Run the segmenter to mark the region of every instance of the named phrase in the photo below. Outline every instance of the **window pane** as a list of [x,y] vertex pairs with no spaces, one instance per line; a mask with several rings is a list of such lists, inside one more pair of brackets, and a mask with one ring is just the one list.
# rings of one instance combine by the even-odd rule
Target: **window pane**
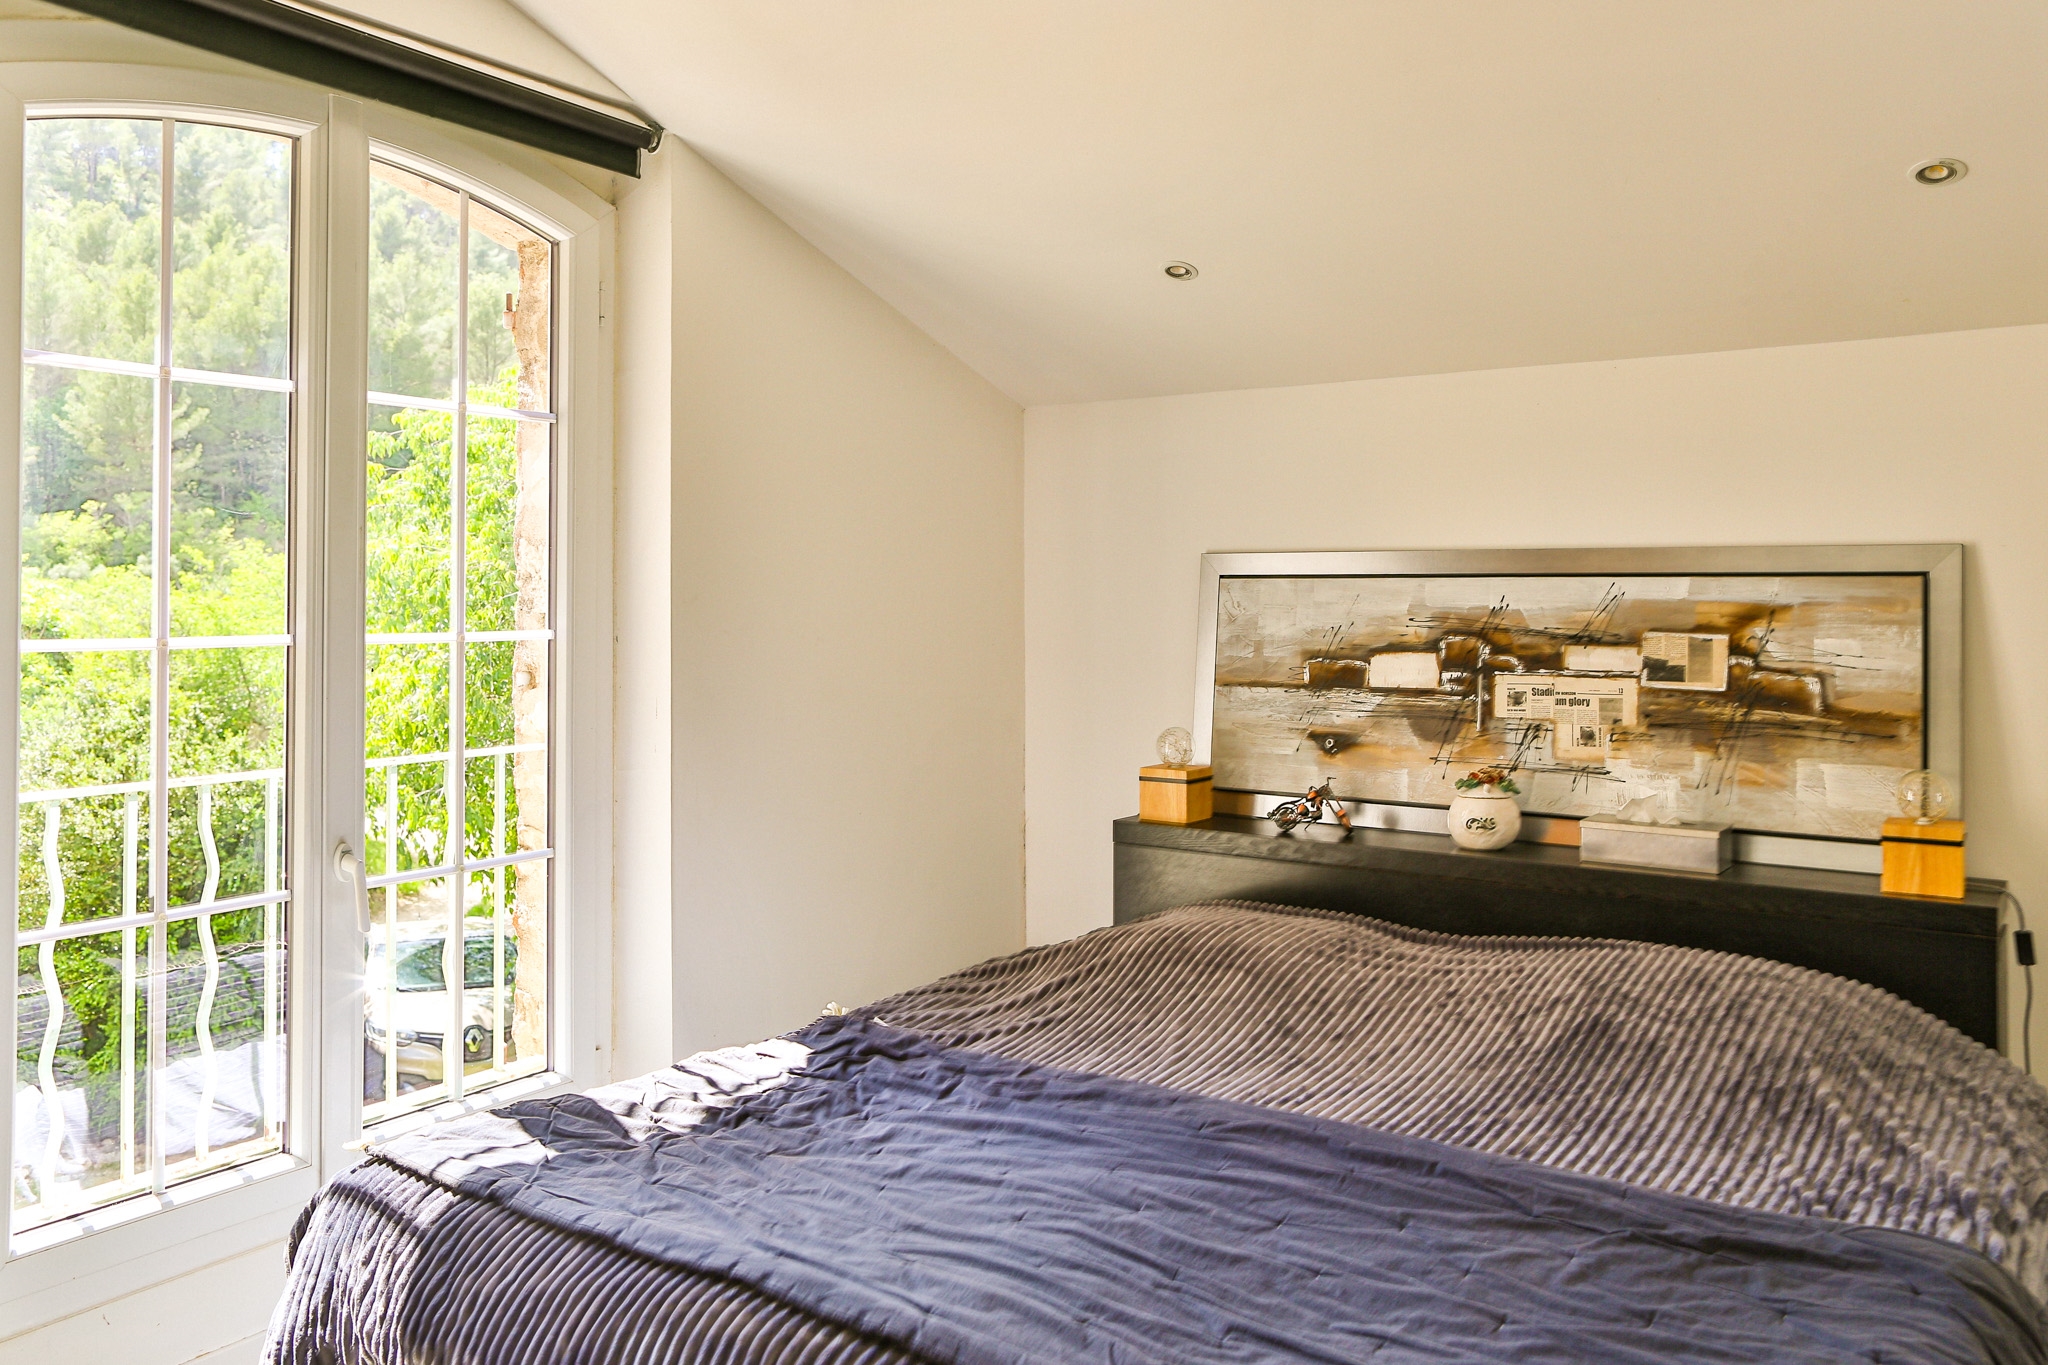
[[[448,867],[458,902],[422,882],[417,895],[381,896],[383,956],[373,961],[364,1086],[378,1117],[546,1066],[547,871],[542,860],[482,869],[473,864],[548,849],[548,698],[552,423],[489,415],[475,407],[543,411],[549,405],[553,245],[534,230],[449,188],[382,167],[372,235],[409,244],[389,259],[434,262],[444,221],[469,222],[468,241],[456,256],[453,295],[467,298],[464,332],[449,358],[460,410],[386,404],[372,408],[367,488],[369,536],[368,844],[374,870],[396,874]],[[439,399],[441,369],[425,365],[414,388],[372,381],[374,390]],[[382,305],[373,354],[394,355],[397,312]],[[442,781],[452,734],[461,781],[451,792]],[[434,1018],[404,1022],[429,997]]]
[[19,949],[17,956],[17,1056],[12,1169],[16,1228],[37,1226],[148,1188],[148,1013],[144,999],[149,929],[92,935]]
[[463,718],[469,730],[469,751],[515,747],[525,752],[547,748],[547,641],[487,641],[466,648],[467,665],[462,674],[468,701]]
[[284,969],[282,949],[265,944],[265,932],[275,933],[276,917],[264,907],[178,920],[167,929],[166,1048],[168,1064],[159,1079],[167,1177],[177,1180],[276,1149],[275,1120],[281,1116],[283,1056],[268,1003],[279,997]]
[[171,707],[171,777],[175,780],[242,774],[258,774],[281,767],[284,757],[286,646],[171,650],[169,668]]
[[515,1075],[546,1069],[548,1062],[548,984],[551,860],[535,860],[505,867],[505,913],[509,952],[516,955],[509,1023],[508,1070]]
[[470,752],[513,745],[515,733],[512,699],[515,642],[514,641],[471,643],[465,646],[466,746]]
[[450,494],[453,415],[441,411],[372,407],[367,470],[366,548],[366,629],[372,634],[448,630],[449,624],[450,553],[452,504]]
[[548,627],[551,423],[471,416],[467,423],[467,628],[473,631],[540,630]]
[[466,759],[467,859],[479,861],[515,853],[536,851],[548,846],[547,820],[548,754],[542,745],[532,744],[514,752],[502,749]]
[[445,645],[371,645],[366,648],[366,740],[370,762],[366,792],[370,863],[373,874],[438,866],[448,857],[447,765],[444,758],[449,742],[449,648]]
[[30,121],[26,133],[24,344],[29,348],[132,362],[153,363],[160,311],[159,263],[161,254],[160,173],[163,124],[159,121],[53,119]]
[[370,390],[445,401],[456,398],[455,369],[457,295],[461,262],[456,191],[384,163],[372,162],[370,256]]
[[173,384],[173,420],[172,635],[179,636],[282,634],[287,630],[285,553],[290,395],[217,385]]
[[[460,1050],[465,1076],[474,1077],[513,1060],[514,996],[519,970],[519,947],[509,930],[498,932],[487,915],[465,918],[461,950],[463,985],[459,1011],[446,986],[451,965],[444,882],[404,886],[396,900],[397,918],[386,935],[381,913],[370,953],[365,1028],[365,1097],[379,1105],[388,1094],[408,1103],[444,1093],[446,1057]],[[511,1074],[538,1069],[542,1059],[536,1052],[530,1064]]]
[[148,782],[150,775],[151,654],[145,650],[24,653],[21,663],[19,780],[25,793],[112,783]]
[[22,631],[27,638],[151,638],[153,529],[152,514],[155,382],[138,377],[28,365],[24,384],[22,507]]
[[17,924],[22,931],[37,931],[54,924],[73,924],[134,913],[141,907],[147,886],[148,792],[122,791],[101,795],[48,796],[30,789],[19,813]]
[[365,1118],[369,1121],[445,1094],[441,1054],[452,1014],[452,1002],[445,987],[449,881],[431,880],[378,889],[372,897],[373,924],[366,973],[364,1045]]
[[551,411],[550,361],[552,282],[552,245],[546,238],[480,202],[470,202],[468,329],[468,397],[474,402],[532,411]]
[[487,924],[465,937],[465,989],[487,989],[495,981],[504,985],[510,985],[516,972],[516,943],[508,941],[503,947],[501,957]]
[[524,751],[544,748],[548,738],[547,692],[549,651],[546,641],[494,641],[467,645],[465,674],[467,747],[472,751],[513,745]]
[[[160,636],[280,634],[288,621],[288,396],[236,386],[193,385],[31,359],[25,370],[18,777],[21,959],[16,1012],[24,1033],[16,1091],[32,1096],[12,1134],[17,1229],[280,1149],[283,1138],[284,809],[286,646],[167,650]],[[271,135],[182,126],[161,177],[162,122],[51,119],[31,129],[29,346],[126,363],[175,354],[182,364],[288,374],[291,144]],[[177,350],[160,309],[158,247],[175,216]],[[170,736],[169,770],[153,761],[154,735]],[[148,1021],[154,1011],[165,1021],[153,1057]],[[202,908],[236,898],[256,903],[220,911]]]
[[373,763],[366,776],[365,797],[368,828],[366,844],[373,876],[442,866],[447,849],[446,768],[444,760]]
[[[16,1122],[13,1165],[16,1227],[31,1227],[149,1188],[150,1094],[147,985],[152,929],[147,926],[22,948],[18,955]],[[276,941],[275,913],[259,909],[174,923],[166,935],[166,1067],[158,1078],[168,1176],[175,1179],[274,1150],[283,1114],[283,1064],[278,1013],[285,959]]]
[[394,978],[395,988],[401,992],[437,991],[445,988],[443,973],[444,944],[441,937],[403,945],[397,957]]
[[[513,1043],[515,1012],[514,996],[521,978],[520,947],[511,913],[517,886],[511,869],[497,868],[470,874],[465,923],[465,988],[473,994],[467,1004],[471,1018],[466,1030],[464,1053],[466,1068],[472,1073],[498,1071],[518,1059]],[[484,1084],[504,1076],[472,1075],[472,1084]],[[530,1062],[544,1061],[539,1050],[527,1053]]]
[[194,904],[276,890],[282,854],[282,781],[286,675],[285,648],[175,650],[170,657],[172,787],[168,799],[168,886],[172,905]]
[[174,131],[172,364],[187,368],[280,378],[286,377],[290,318],[291,140],[273,135],[205,124],[178,123]]

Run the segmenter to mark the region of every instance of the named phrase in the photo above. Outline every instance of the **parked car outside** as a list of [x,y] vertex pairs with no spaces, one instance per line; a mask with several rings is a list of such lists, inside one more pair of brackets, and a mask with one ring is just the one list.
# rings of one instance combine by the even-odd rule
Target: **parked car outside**
[[[446,933],[432,933],[397,940],[395,992],[386,992],[386,945],[373,940],[367,980],[365,1041],[381,1059],[395,1043],[401,1091],[442,1081],[446,1035],[451,1019],[443,967]],[[517,959],[516,940],[504,939],[503,979],[492,982],[493,936],[489,926],[466,928],[464,938],[463,1024],[461,1043],[465,1075],[512,1061],[512,993]],[[499,1048],[492,1048],[490,1032],[502,998],[503,1015]]]

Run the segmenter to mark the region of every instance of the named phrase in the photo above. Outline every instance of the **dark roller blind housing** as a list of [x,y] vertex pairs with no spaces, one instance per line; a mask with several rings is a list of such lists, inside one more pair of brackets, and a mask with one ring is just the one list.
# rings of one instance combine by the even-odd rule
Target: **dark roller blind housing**
[[63,7],[332,88],[452,122],[628,175],[638,175],[639,154],[657,145],[662,129],[633,110],[409,35],[400,34],[315,7],[272,0],[52,0]]

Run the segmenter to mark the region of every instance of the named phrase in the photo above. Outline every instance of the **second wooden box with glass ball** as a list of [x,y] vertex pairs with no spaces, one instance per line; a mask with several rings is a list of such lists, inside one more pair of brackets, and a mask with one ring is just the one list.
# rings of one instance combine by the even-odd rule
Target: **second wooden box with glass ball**
[[1186,825],[1210,819],[1213,813],[1213,770],[1210,766],[1191,764],[1192,738],[1187,730],[1176,727],[1161,733],[1157,742],[1160,763],[1139,769],[1139,816],[1147,823]]

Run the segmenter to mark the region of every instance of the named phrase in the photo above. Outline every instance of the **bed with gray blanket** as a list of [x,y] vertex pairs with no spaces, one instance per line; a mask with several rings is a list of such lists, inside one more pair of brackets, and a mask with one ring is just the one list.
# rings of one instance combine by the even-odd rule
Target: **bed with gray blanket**
[[1452,938],[1321,912],[1218,903],[1190,907],[992,962],[756,1047],[724,1049],[588,1095],[513,1106],[391,1142],[323,1192],[301,1220],[266,1359],[278,1362],[618,1363],[1157,1361],[2048,1360],[2048,1092],[1945,1024],[1871,987],[1761,960],[1632,942]]

